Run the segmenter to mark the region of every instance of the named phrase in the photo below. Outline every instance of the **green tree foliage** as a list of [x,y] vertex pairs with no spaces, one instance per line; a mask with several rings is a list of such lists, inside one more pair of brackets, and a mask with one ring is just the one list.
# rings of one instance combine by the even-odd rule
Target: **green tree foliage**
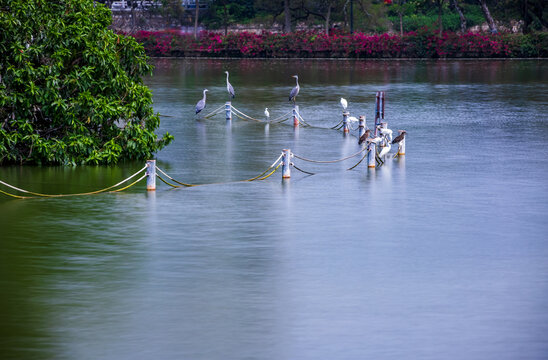
[[102,5],[89,0],[0,0],[0,96],[0,163],[90,164],[109,164],[124,159],[143,159],[165,146],[174,138],[168,132],[160,139],[154,132],[159,126],[159,117],[153,113],[151,92],[142,82],[141,75],[150,74],[152,67],[147,64],[143,48],[133,38],[118,35],[107,29],[111,21],[111,12]]
[[204,24],[209,27],[214,29],[217,28],[224,28],[226,33],[228,26],[237,23],[246,23],[255,16],[255,12],[252,0],[212,0],[209,6],[209,10],[203,20]]

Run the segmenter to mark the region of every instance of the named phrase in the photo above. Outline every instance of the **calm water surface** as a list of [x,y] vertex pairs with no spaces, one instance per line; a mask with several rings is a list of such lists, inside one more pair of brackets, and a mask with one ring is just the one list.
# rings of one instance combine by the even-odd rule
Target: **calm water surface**
[[[156,193],[146,193],[142,184],[121,193],[75,198],[24,200],[0,199],[0,359],[547,359],[548,348],[548,61],[464,61],[418,62],[161,60],[147,83],[153,91],[156,111],[163,114],[161,130],[175,134],[175,142],[157,155],[158,165],[179,181],[221,184],[171,190],[160,182]],[[310,176],[293,170],[290,181],[282,181],[279,171],[263,182],[225,183],[255,176],[267,168],[285,148],[310,159],[333,160],[359,151],[354,133],[347,137],[329,128],[341,120],[340,96],[348,98],[351,115],[366,115],[369,127],[373,123],[375,91],[387,91],[386,118],[391,128],[408,130],[407,155],[371,172],[363,164],[346,172],[359,158],[328,165],[293,160],[298,167],[317,174]],[[0,178],[23,188],[51,193],[87,191],[113,184],[142,167],[143,163],[128,163],[113,167],[0,167]],[[224,70],[229,70],[236,92],[235,107],[260,119],[266,106],[275,118],[291,109],[286,97],[294,83],[293,74],[299,74],[301,93],[298,100],[304,120],[317,127],[296,129],[291,126],[235,120],[228,127],[222,115],[196,121],[193,109],[204,88],[209,88],[207,113],[227,101]]]

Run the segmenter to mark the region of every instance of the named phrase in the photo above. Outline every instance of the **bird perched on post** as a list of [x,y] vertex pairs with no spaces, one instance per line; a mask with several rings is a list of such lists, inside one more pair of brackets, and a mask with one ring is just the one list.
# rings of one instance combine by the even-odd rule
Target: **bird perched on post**
[[229,94],[229,99],[230,97],[234,98],[235,96],[235,92],[233,86],[230,84],[229,79],[229,73],[230,72],[226,71],[225,72],[227,76],[226,78],[227,86],[227,90]]
[[296,101],[296,96],[297,96],[300,90],[300,87],[298,81],[298,75],[293,75],[292,78],[293,76],[296,80],[296,85],[291,91],[289,97],[289,101],[293,101],[294,105]]
[[398,150],[396,153],[395,157],[400,154],[402,146],[402,143],[405,138],[406,132],[405,130],[398,130],[399,134],[396,138],[393,139],[392,144],[398,144]]
[[203,98],[197,102],[196,107],[196,114],[197,114],[205,108],[206,104],[206,93],[208,90],[209,89],[204,89],[203,92]]
[[378,156],[381,158],[390,152],[391,148],[391,144],[389,141],[386,146],[382,149]]
[[400,144],[402,140],[404,140],[406,133],[406,131],[404,130],[398,130],[399,134],[396,138],[393,139],[392,144]]
[[265,108],[265,109],[264,113],[267,119],[268,120],[270,116],[268,109],[269,108]]
[[347,100],[341,97],[340,102],[340,103],[343,108],[343,110],[346,110],[348,105],[348,104]]
[[387,128],[383,128],[382,125],[377,125],[377,129],[381,132],[380,133],[389,139],[389,141],[392,141],[393,132],[392,130]]
[[369,129],[367,129],[363,135],[359,138],[358,144],[361,144],[367,140],[370,134],[371,130]]

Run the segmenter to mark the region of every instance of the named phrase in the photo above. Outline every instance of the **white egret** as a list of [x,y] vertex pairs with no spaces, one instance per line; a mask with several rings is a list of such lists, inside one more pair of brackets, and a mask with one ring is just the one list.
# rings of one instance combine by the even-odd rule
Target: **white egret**
[[197,114],[205,108],[206,104],[206,93],[208,90],[209,89],[204,89],[203,92],[203,98],[197,102],[196,107],[196,114]]
[[380,159],[381,158],[390,152],[391,148],[391,143],[387,143],[387,145],[383,148],[379,154]]
[[343,108],[343,110],[346,110],[348,106],[348,104],[347,100],[341,97],[340,102],[340,103]]
[[347,118],[347,121],[352,122],[357,122],[359,121],[358,118],[354,117],[355,116],[351,116]]
[[268,109],[269,108],[265,108],[265,109],[264,113],[267,119],[268,120],[270,116]]
[[382,125],[377,125],[377,129],[381,132],[380,133],[389,139],[389,141],[392,141],[393,132],[392,130],[387,128],[383,128]]

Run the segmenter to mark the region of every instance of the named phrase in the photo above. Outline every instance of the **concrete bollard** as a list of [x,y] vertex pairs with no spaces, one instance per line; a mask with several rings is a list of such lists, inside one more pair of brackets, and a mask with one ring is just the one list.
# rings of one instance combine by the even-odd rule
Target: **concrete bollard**
[[368,152],[367,156],[368,168],[375,168],[376,166],[376,144],[374,143],[370,143],[368,146]]
[[299,114],[298,116],[299,111],[299,107],[298,105],[294,105],[293,110],[293,114],[294,126],[299,126]]
[[361,116],[359,116],[359,121],[358,126],[359,130],[358,139],[362,137],[365,133],[365,123],[366,125],[365,116],[363,115]]
[[349,112],[345,111],[343,111],[343,132],[345,133],[349,133],[349,127],[348,118]]
[[282,166],[282,177],[283,179],[290,178],[291,174],[290,168],[291,156],[291,150],[289,149],[283,149]]
[[147,164],[146,174],[147,176],[147,182],[146,187],[147,191],[155,191],[156,189],[156,160],[147,160],[146,164]]
[[226,119],[227,121],[231,121],[232,119],[232,117],[231,102],[229,101],[225,103],[225,109]]

